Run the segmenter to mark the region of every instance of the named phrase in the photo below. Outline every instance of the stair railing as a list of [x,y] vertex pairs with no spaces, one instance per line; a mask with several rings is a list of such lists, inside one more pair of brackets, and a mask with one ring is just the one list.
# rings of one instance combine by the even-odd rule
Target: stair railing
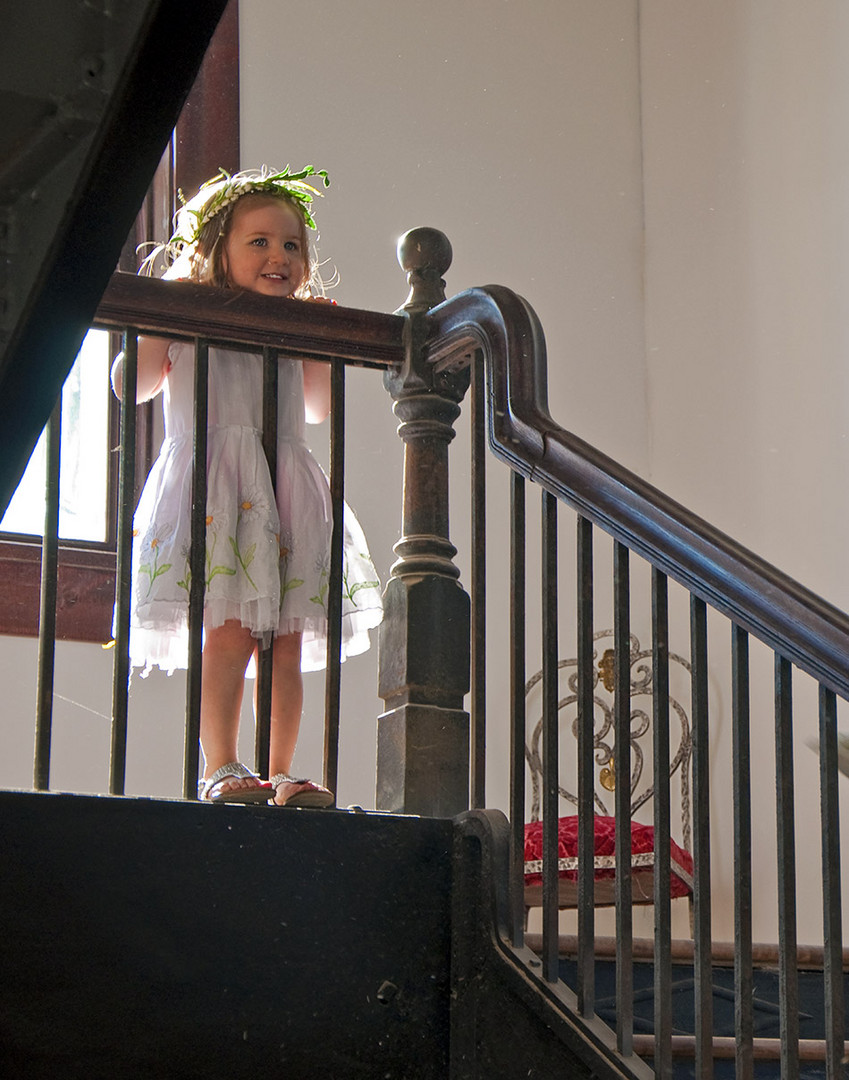
[[[556,984],[560,969],[557,897],[558,843],[558,505],[573,508],[577,527],[576,608],[579,716],[593,715],[593,530],[612,536],[617,687],[625,687],[617,713],[616,774],[630,776],[626,667],[631,615],[629,569],[635,557],[650,566],[654,685],[654,776],[669,775],[669,581],[680,583],[689,597],[692,676],[695,1032],[687,1039],[673,1030],[672,933],[669,896],[670,802],[668,788],[658,784],[654,804],[655,851],[662,852],[655,878],[653,1037],[635,1036],[633,989],[634,946],[628,856],[616,860],[616,1045],[623,1062],[631,1061],[638,1076],[636,1051],[652,1058],[655,1076],[671,1076],[674,1052],[694,1056],[697,1076],[711,1076],[715,1047],[726,1057],[732,1044],[738,1077],[752,1077],[755,1056],[775,1051],[785,1076],[798,1076],[800,1059],[821,1053],[829,1077],[838,1077],[845,1056],[838,778],[837,701],[849,699],[849,617],[554,422],[547,407],[545,342],[540,323],[528,303],[508,289],[494,286],[465,292],[429,310],[420,331],[426,362],[436,371],[472,367],[477,395],[486,400],[486,429],[492,451],[511,469],[511,877],[512,947],[519,950],[524,943],[523,852],[525,809],[525,486],[529,480],[541,491],[541,580],[543,701],[543,928],[539,947],[543,980]],[[755,1039],[753,976],[752,756],[750,726],[750,636],[768,646],[774,657],[776,852],[780,1035],[774,1040]],[[731,623],[735,1020],[733,1037],[715,1042],[712,1004],[710,749],[708,611],[721,612]],[[818,687],[823,896],[824,1040],[800,1039],[797,934],[797,875],[793,738],[793,670],[812,676]],[[589,1023],[596,1014],[593,889],[593,725],[584,723],[578,732],[579,845],[577,970],[574,1008]],[[617,800],[617,851],[626,851],[626,803]],[[486,700],[478,681],[486,676],[475,667],[472,701]],[[485,624],[473,614],[472,641],[480,641]]]
[[[423,256],[417,234],[435,235],[432,229],[412,232],[404,260],[412,290],[402,312],[390,315],[325,305],[281,304],[258,295],[221,292],[187,282],[167,282],[126,274],[114,274],[98,306],[95,325],[123,335],[126,373],[123,390],[120,456],[121,462],[114,631],[115,637],[109,794],[124,794],[128,727],[129,621],[133,507],[136,493],[135,364],[139,335],[167,335],[195,342],[195,457],[189,654],[182,796],[196,798],[202,643],[206,401],[206,360],[209,344],[232,345],[264,353],[266,405],[275,392],[270,380],[278,353],[332,364],[330,484],[335,523],[329,595],[340,594],[344,448],[344,369],[349,364],[382,370],[401,422],[399,433],[405,447],[402,534],[386,595],[386,616],[380,630],[379,691],[386,701],[386,712],[378,721],[378,808],[450,816],[468,808],[468,716],[462,705],[469,683],[469,598],[458,584],[447,520],[447,448],[470,375],[464,363],[452,374],[421,364],[420,321],[428,307],[444,297],[440,266],[427,263],[435,251],[426,243]],[[34,789],[50,790],[55,622],[58,593],[57,541],[58,429],[53,424],[54,467],[48,478],[48,522],[43,543],[38,707]],[[337,612],[331,611],[325,716],[324,783],[336,789],[340,688]],[[258,732],[254,766],[264,774],[267,764],[271,665],[261,660],[258,676]],[[435,262],[448,268],[451,247],[443,237]],[[276,413],[272,406],[264,408],[266,429]],[[266,430],[265,444],[273,452],[274,438]],[[426,747],[438,747],[433,759],[426,759]]]
[[[330,485],[335,524],[331,548],[331,575],[328,590],[328,658],[325,699],[324,784],[336,791],[339,740],[342,529],[344,489],[345,365],[369,367],[377,370],[400,367],[403,357],[404,318],[326,305],[284,304],[253,294],[233,295],[186,282],[166,282],[118,273],[111,280],[97,310],[96,325],[123,335],[125,362],[121,431],[115,615],[115,637],[109,794],[124,794],[128,730],[129,658],[129,594],[136,469],[135,349],[139,334],[165,334],[195,341],[196,402],[194,426],[195,459],[191,563],[190,630],[183,774],[183,798],[197,798],[204,561],[206,390],[206,359],[210,343],[230,345],[263,353],[265,442],[267,454],[275,451],[277,354],[331,363]],[[52,467],[48,470],[46,527],[43,544],[38,690],[33,787],[49,791],[52,736],[53,666],[56,633],[58,522],[58,424],[56,416],[49,429]],[[267,774],[270,715],[270,655],[259,655],[255,768]]]

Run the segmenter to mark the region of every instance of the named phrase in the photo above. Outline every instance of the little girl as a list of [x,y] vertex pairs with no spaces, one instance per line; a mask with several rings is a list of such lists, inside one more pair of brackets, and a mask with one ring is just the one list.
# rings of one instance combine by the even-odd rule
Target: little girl
[[[273,802],[293,806],[326,806],[335,796],[319,783],[290,776],[303,702],[302,671],[324,667],[331,518],[330,494],[325,476],[304,443],[304,421],[320,423],[330,411],[330,368],[326,363],[279,359],[278,452],[276,499],[261,442],[262,360],[260,354],[209,348],[208,475],[205,594],[200,733],[205,767],[199,797],[212,802]],[[167,669],[187,666],[194,345],[147,336],[138,342],[138,402],[163,393],[165,439],[136,511],[130,657],[132,665]],[[164,276],[287,299],[310,299],[318,278],[307,235],[315,189],[303,181],[310,175],[327,176],[309,167],[298,173],[244,172],[214,177],[178,212],[176,233],[163,249],[172,264]],[[348,510],[344,523],[343,655],[354,655],[369,648],[368,629],[379,624],[382,612],[379,583],[358,523]],[[273,638],[270,752],[270,781],[261,780],[237,760],[239,724],[246,669],[257,648]],[[113,386],[120,395],[123,357],[113,365]]]

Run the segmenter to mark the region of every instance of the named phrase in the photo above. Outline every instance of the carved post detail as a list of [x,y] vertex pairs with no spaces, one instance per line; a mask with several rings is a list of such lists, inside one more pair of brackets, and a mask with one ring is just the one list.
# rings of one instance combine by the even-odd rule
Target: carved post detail
[[436,371],[426,357],[427,310],[445,299],[443,275],[451,264],[450,241],[437,229],[419,228],[404,235],[398,243],[398,260],[408,276],[411,292],[399,314],[406,314],[406,360],[401,368],[386,372],[384,380],[400,422],[398,433],[404,443],[402,536],[394,549],[397,556],[384,596],[385,612],[379,635],[379,693],[387,709],[378,719],[377,809],[429,816],[452,816],[469,808],[469,715],[462,706],[469,688],[470,648],[470,601],[459,582],[459,569],[452,563],[456,550],[448,538],[448,449],[471,371]]

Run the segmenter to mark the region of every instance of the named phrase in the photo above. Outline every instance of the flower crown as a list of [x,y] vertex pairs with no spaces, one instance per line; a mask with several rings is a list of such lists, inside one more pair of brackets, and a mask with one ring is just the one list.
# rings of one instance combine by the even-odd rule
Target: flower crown
[[307,226],[314,230],[316,226],[310,210],[314,196],[322,196],[321,192],[303,181],[310,176],[320,177],[325,187],[329,186],[327,171],[307,166],[299,172],[291,173],[288,165],[283,171],[272,173],[264,167],[260,170],[247,170],[230,175],[224,170],[202,185],[197,194],[187,202],[183,201],[182,191],[178,193],[183,205],[176,215],[176,229],[168,245],[172,251],[195,247],[205,225],[233,202],[250,193],[264,193],[287,196],[299,206]]

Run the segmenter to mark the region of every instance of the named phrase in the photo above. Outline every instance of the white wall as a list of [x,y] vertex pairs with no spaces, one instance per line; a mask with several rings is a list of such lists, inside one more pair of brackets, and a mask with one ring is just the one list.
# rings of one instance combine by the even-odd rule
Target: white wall
[[849,329],[844,313],[849,277],[849,193],[845,179],[849,155],[849,116],[846,109],[849,8],[838,0],[725,0],[705,5],[652,0],[642,5],[643,118],[647,232],[646,287],[653,479],[661,486],[841,607],[849,607],[849,579],[841,566],[849,509],[839,487],[849,459],[846,412]]
[[[847,323],[845,298],[849,293],[849,188],[846,183],[849,127],[849,8],[839,0],[728,0],[683,4],[670,0],[646,0],[641,5],[642,110],[646,240],[645,274],[651,481],[844,610],[849,606],[849,583],[844,552],[849,514],[844,482],[847,464]],[[753,645],[753,668],[764,676],[752,696],[752,722],[756,876],[762,886],[755,924],[763,938],[775,939],[776,918],[772,885],[774,850],[771,657]],[[804,743],[816,733],[816,699],[807,679],[799,677],[795,717],[800,804],[797,809],[800,880],[811,884],[801,905],[800,938],[815,941],[821,934],[818,806],[814,797],[816,757]],[[728,626],[718,619],[714,634],[714,752],[717,763],[729,761]],[[732,885],[727,765],[714,781],[715,822],[722,829],[713,846],[721,899],[730,904]]]

